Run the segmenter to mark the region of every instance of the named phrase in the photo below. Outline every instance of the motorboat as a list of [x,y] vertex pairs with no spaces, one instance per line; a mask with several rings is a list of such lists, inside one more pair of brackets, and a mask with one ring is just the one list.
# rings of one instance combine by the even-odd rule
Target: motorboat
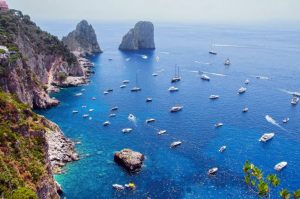
[[202,76],[201,74],[201,79],[206,81],[210,81],[210,77],[204,74]]
[[176,142],[172,142],[170,146],[172,148],[174,148],[182,144],[182,142],[180,141],[174,141]]
[[159,75],[157,73],[153,73],[153,74],[151,75],[155,77]]
[[130,128],[125,128],[121,130],[123,131],[121,132],[125,133],[129,133],[134,129]]
[[92,100],[96,100],[96,97],[92,97]]
[[82,105],[82,108],[86,108],[87,106],[86,105]]
[[118,184],[113,184],[112,187],[117,190],[120,191],[124,190],[126,188],[122,185]]
[[174,76],[171,80],[171,83],[175,83],[181,80],[181,78],[179,72],[179,66],[178,68],[176,64],[175,66],[175,72]]
[[297,97],[293,97],[291,101],[292,106],[293,105],[297,105],[299,101],[299,98]]
[[127,84],[131,82],[128,80],[123,80],[122,84],[123,82],[123,84]]
[[81,89],[81,91],[85,91],[85,89]]
[[118,110],[118,106],[114,106],[116,107],[112,107],[111,110],[112,111],[117,111]]
[[103,94],[106,95],[110,93],[108,91],[104,91]]
[[140,56],[144,59],[147,59],[149,57],[146,55],[142,55]]
[[275,134],[276,133],[267,133],[263,134],[259,140],[261,142],[266,142],[273,138]]
[[246,85],[250,83],[250,80],[248,79],[246,79],[245,82]]
[[146,102],[152,102],[152,98],[146,98]]
[[219,95],[210,95],[209,98],[210,99],[214,100],[219,98]]
[[248,112],[249,108],[247,107],[246,107],[241,111],[244,113]]
[[280,171],[287,166],[287,162],[283,161],[279,163],[274,166],[274,168],[276,171]]
[[172,86],[170,87],[169,87],[168,91],[173,92],[175,92],[179,90],[177,87]]
[[73,109],[72,113],[75,114],[79,112],[80,111],[74,110]]
[[183,106],[173,106],[170,110],[171,113],[174,113],[182,110],[183,108]]
[[224,65],[228,65],[227,66],[231,65],[230,59],[228,58],[227,58],[224,63]]
[[111,118],[116,116],[117,115],[113,113],[108,116]]
[[246,92],[247,88],[243,87],[242,87],[238,90],[238,94],[242,94]]
[[89,109],[89,112],[93,112],[95,110],[93,109]]
[[85,114],[81,117],[86,118],[90,116],[87,114]]
[[109,121],[105,121],[103,124],[103,126],[109,126],[110,124],[110,122]]
[[158,130],[158,135],[162,135],[166,133],[168,131],[164,130],[160,130],[159,132]]
[[218,168],[216,167],[214,167],[208,170],[208,175],[214,175],[218,172]]
[[84,94],[80,92],[81,93],[76,93],[75,96],[82,96]]
[[285,118],[281,121],[284,123],[288,123],[289,120],[291,120],[287,117],[288,118]]
[[221,152],[221,153],[225,151],[226,150],[226,146],[225,145],[221,147],[220,146],[219,152]]
[[119,87],[121,88],[125,88],[126,86],[126,84],[123,84]]
[[217,123],[214,125],[216,129],[217,128],[224,126],[223,125],[223,123],[219,123],[221,122]]
[[148,119],[145,121],[148,125],[148,123],[152,123],[156,121],[154,118],[149,118],[151,119]]
[[113,92],[113,89],[109,88],[111,89],[107,89],[107,92]]

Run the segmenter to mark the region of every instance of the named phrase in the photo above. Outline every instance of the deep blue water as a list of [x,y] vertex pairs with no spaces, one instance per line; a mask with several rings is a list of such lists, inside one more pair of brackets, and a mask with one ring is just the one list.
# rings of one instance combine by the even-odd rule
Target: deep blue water
[[[281,172],[277,173],[281,180],[280,188],[284,187],[293,190],[300,188],[300,105],[293,107],[290,103],[291,96],[280,90],[300,91],[300,61],[300,30],[290,29],[235,27],[199,25],[157,25],[155,32],[156,50],[152,52],[121,53],[117,48],[122,37],[132,25],[102,24],[94,24],[104,54],[90,58],[95,64],[95,73],[91,78],[91,84],[81,87],[64,89],[54,96],[60,100],[61,104],[54,108],[39,112],[60,125],[65,134],[72,139],[82,143],[76,146],[82,160],[70,164],[66,167],[67,173],[56,176],[57,181],[61,184],[67,198],[183,198],[187,199],[198,198],[257,198],[255,194],[249,192],[243,181],[243,164],[247,159],[262,168],[266,175],[274,171],[273,166],[281,161],[288,161],[288,166]],[[124,148],[130,148],[145,154],[146,158],[141,172],[132,176],[113,162],[113,153]],[[180,66],[182,79],[176,86],[180,89],[178,93],[170,93],[166,90],[171,86],[170,80],[173,75],[175,63]],[[123,184],[133,181],[137,186],[137,190],[118,192],[112,189],[111,185],[115,183]],[[46,24],[46,29],[60,36],[73,27],[68,25]],[[276,134],[273,140],[265,145],[257,141],[262,134],[273,130]],[[197,72],[198,70],[226,75],[220,76],[209,74],[211,82],[203,82]],[[245,94],[238,96],[237,91],[247,78],[251,81]],[[143,90],[138,93],[131,93],[130,89],[134,84],[136,73],[138,74],[139,85]],[[182,112],[171,114],[168,109],[175,104],[181,104],[185,107]],[[208,55],[211,41],[219,45],[217,56]],[[272,116],[285,130],[267,122],[264,117],[268,114]],[[215,177],[208,177],[207,169],[217,166],[220,170]],[[120,108],[115,118],[108,118],[110,108],[116,105]],[[128,121],[127,117],[130,112],[138,118],[137,127]],[[182,145],[174,150],[169,148],[170,143],[181,139]],[[144,120],[151,117],[156,118],[156,122],[151,126],[145,125]],[[91,114],[92,120],[82,118],[83,114],[87,113],[90,108],[96,109]],[[132,80],[127,88],[121,89],[119,87],[124,79]],[[129,134],[122,134],[121,129],[129,126],[135,130]],[[159,137],[155,128],[166,129],[169,133]],[[208,96],[212,94],[221,95],[218,101],[209,101]],[[233,64],[226,68],[223,63],[228,56]],[[114,88],[113,94],[103,95],[103,91],[108,88]],[[224,122],[224,127],[217,129],[213,128],[216,122]],[[258,75],[270,77],[270,80],[259,80],[254,77]],[[227,150],[222,154],[217,151],[223,145],[227,145]],[[281,121],[285,117],[290,117],[290,123],[283,125]],[[112,124],[108,127],[103,127],[102,123],[108,119]],[[73,96],[83,88],[86,89],[80,97]],[[153,103],[145,103],[146,97],[153,97]],[[245,105],[249,107],[249,113],[241,113]],[[79,114],[73,115],[71,110],[79,110]],[[274,192],[274,198],[278,198],[277,188]],[[158,72],[159,76],[153,77],[152,72]],[[142,59],[143,54],[147,55],[149,59]],[[156,62],[156,56],[160,56],[160,61]],[[107,61],[110,57],[114,61]],[[97,100],[90,100],[95,96]],[[87,108],[80,107],[87,104]]]

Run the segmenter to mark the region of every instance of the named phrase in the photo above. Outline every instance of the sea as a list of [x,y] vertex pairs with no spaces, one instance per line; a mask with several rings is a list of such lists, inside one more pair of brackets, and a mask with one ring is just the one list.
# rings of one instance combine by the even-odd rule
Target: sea
[[[36,110],[36,112],[57,123],[67,137],[77,142],[76,148],[81,160],[67,164],[63,174],[54,176],[64,191],[62,198],[73,199],[115,198],[158,199],[186,199],[259,198],[256,193],[251,192],[245,184],[244,179],[243,166],[247,160],[262,169],[264,176],[274,172],[280,179],[280,186],[271,189],[271,198],[279,198],[279,191],[283,188],[293,191],[300,188],[300,104],[292,107],[291,102],[292,97],[291,92],[300,91],[300,29],[295,26],[229,25],[189,24],[155,24],[155,39],[156,49],[152,51],[144,50],[133,52],[124,52],[117,50],[123,36],[135,23],[93,23],[103,53],[88,58],[95,64],[89,84],[78,87],[62,89],[60,93],[51,94],[62,102],[56,107],[45,110]],[[130,174],[114,162],[114,153],[128,147],[145,155],[145,160],[140,173]],[[38,24],[44,29],[60,38],[76,27],[76,23],[45,22]],[[136,186],[135,190],[116,191],[111,185],[116,183],[123,185],[132,181]],[[258,142],[263,133],[275,132],[274,138],[266,143]],[[280,172],[274,171],[274,165],[284,160],[289,164]],[[172,84],[171,79],[175,74],[175,66],[179,67],[180,82]],[[184,106],[181,112],[170,113],[170,108],[176,105]],[[115,117],[109,118],[113,106],[119,106]],[[207,174],[208,170],[217,166],[218,172],[212,176]],[[142,88],[141,92],[131,93],[130,89],[136,85]],[[175,148],[170,148],[170,144],[175,141],[182,141],[181,145]],[[180,91],[171,93],[167,90],[171,86],[176,86]],[[123,80],[131,80],[126,88],[120,88]],[[244,86],[248,90],[243,94],[239,95],[237,90]],[[208,99],[211,94],[221,96],[217,101]],[[210,81],[201,80],[201,73],[210,76]],[[122,133],[122,128],[133,128],[132,133]],[[129,113],[137,117],[135,122],[128,120]],[[145,119],[156,118],[154,123],[146,124]],[[218,55],[212,55],[208,53],[212,46]],[[158,136],[158,130],[167,130],[166,134]],[[114,89],[108,95],[102,94],[106,89]],[[213,125],[221,121],[224,126],[217,128]],[[219,152],[220,146],[228,146],[223,153]],[[229,57],[231,66],[225,66],[224,62]],[[282,120],[287,117],[291,120],[284,125]],[[146,104],[146,97],[151,97],[153,101]],[[110,121],[109,127],[102,126],[105,121]],[[241,111],[246,107],[250,108],[246,114]],[[247,86],[244,82],[247,78],[250,82]],[[83,118],[83,114],[89,114],[89,118]],[[72,110],[77,110],[79,114],[73,114]],[[266,115],[270,116],[272,120],[266,120]],[[81,96],[74,95],[82,92]]]

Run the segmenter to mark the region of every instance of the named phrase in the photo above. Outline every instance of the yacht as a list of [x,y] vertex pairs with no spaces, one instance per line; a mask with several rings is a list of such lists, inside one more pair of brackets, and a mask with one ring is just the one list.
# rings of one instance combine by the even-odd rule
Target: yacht
[[244,113],[248,112],[249,108],[248,110],[248,107],[246,107],[241,111]]
[[112,187],[117,190],[120,191],[124,190],[126,188],[122,185],[118,184],[113,184]]
[[246,85],[250,83],[250,80],[248,79],[246,79],[245,82]]
[[108,116],[111,118],[116,116],[117,115],[113,113]]
[[287,162],[283,161],[284,162],[281,162],[275,165],[274,168],[276,171],[280,171],[287,166]]
[[173,83],[177,82],[181,80],[181,78],[179,74],[179,66],[178,68],[176,64],[175,67],[175,72],[174,76],[171,80],[171,83]]
[[225,151],[226,150],[226,146],[225,145],[223,146],[219,149],[219,153],[220,151],[221,153]]
[[73,110],[72,113],[75,114],[79,112],[77,110]]
[[146,98],[146,102],[152,102],[152,98]]
[[292,106],[293,105],[297,105],[299,101],[299,98],[297,97],[293,97],[291,101]]
[[151,119],[148,119],[145,121],[148,125],[148,123],[152,123],[156,121],[154,118],[149,118]]
[[245,87],[241,87],[238,91],[238,94],[242,94],[246,92],[247,89]]
[[276,133],[267,133],[263,134],[263,136],[258,140],[261,142],[266,142],[273,138],[275,134]]
[[83,93],[76,93],[75,96],[79,96],[83,95]]
[[90,116],[87,114],[85,114],[81,117],[86,118]]
[[223,123],[217,123],[214,125],[216,129],[217,128],[224,126],[223,125]]
[[137,86],[138,84],[137,75],[136,73],[136,86],[131,89],[131,92],[137,92],[141,91],[141,88]]
[[201,74],[201,79],[206,81],[210,81],[210,77],[204,74],[202,76]]
[[106,95],[110,93],[108,91],[104,91],[103,94]]
[[118,106],[114,106],[116,107],[112,107],[111,110],[112,111],[117,111],[118,110]]
[[182,110],[183,106],[173,106],[170,110],[171,113],[177,112]]
[[210,49],[209,54],[216,55],[217,55],[217,53],[214,48],[214,46],[215,45],[211,44],[211,51]]
[[127,84],[131,82],[128,80],[123,80],[122,84],[123,82],[123,84]]
[[285,118],[281,121],[284,123],[288,123],[289,120],[291,120],[287,117],[288,118]]
[[166,133],[168,131],[164,130],[160,130],[159,132],[158,130],[158,135],[162,135]]
[[105,121],[103,124],[103,126],[109,126],[110,124],[110,122],[109,121]]
[[95,110],[93,109],[89,109],[89,112],[93,112]]
[[121,130],[123,131],[121,132],[125,133],[129,133],[134,129],[129,128],[125,128]]
[[174,148],[182,144],[182,142],[180,141],[174,141],[176,142],[172,142],[170,146],[172,148]]
[[224,65],[228,65],[227,66],[231,65],[230,59],[228,58],[227,58],[224,63]]
[[211,95],[210,94],[209,99],[215,100],[213,99],[218,99],[219,97],[219,95]]
[[175,92],[179,90],[177,87],[172,86],[170,87],[169,87],[168,91],[173,92]]
[[121,88],[125,88],[126,86],[126,84],[123,84],[119,87]]
[[215,167],[208,170],[208,175],[213,175],[217,173],[218,169],[219,168]]

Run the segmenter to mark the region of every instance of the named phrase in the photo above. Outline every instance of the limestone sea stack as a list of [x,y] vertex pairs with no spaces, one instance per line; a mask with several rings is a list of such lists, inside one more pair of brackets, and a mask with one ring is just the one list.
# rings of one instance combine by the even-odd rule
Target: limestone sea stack
[[122,166],[127,170],[130,172],[136,172],[140,170],[142,166],[144,159],[144,155],[138,152],[136,152],[130,149],[124,149],[120,151],[119,151],[114,154],[114,161],[118,164]]
[[92,26],[86,20],[82,20],[81,22],[77,24],[76,29],[68,34],[67,36],[62,38],[63,43],[73,52],[78,53],[85,56],[86,55],[90,55],[98,53],[102,53],[102,51],[98,43],[97,38],[95,31]]
[[119,47],[120,50],[129,51],[144,49],[155,49],[154,36],[154,26],[152,22],[145,21],[141,21],[137,23],[136,23],[134,27],[135,28],[130,29],[128,33],[124,36],[121,43]]

